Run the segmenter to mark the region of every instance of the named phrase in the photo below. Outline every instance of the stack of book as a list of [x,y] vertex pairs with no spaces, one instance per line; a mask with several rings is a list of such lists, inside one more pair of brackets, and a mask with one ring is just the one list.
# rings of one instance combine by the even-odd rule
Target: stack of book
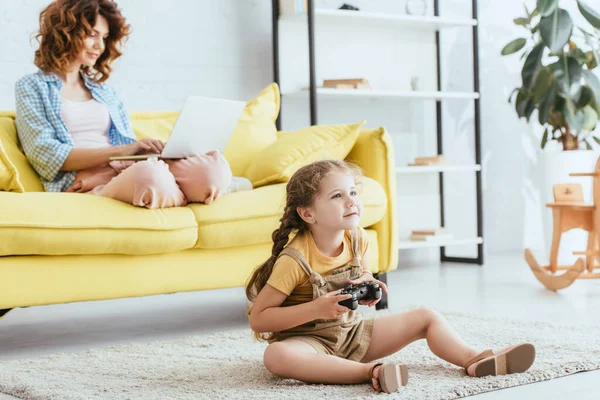
[[446,228],[440,227],[442,228],[431,229],[413,230],[409,240],[420,241],[427,241],[446,240],[453,239],[453,235],[449,233]]
[[349,89],[371,89],[371,86],[367,79],[363,78],[351,78],[347,79],[328,79],[324,80],[323,85],[324,88]]
[[438,156],[422,157],[416,157],[413,163],[410,163],[407,165],[412,166],[420,166],[437,165],[442,164],[446,161],[443,155],[436,155]]

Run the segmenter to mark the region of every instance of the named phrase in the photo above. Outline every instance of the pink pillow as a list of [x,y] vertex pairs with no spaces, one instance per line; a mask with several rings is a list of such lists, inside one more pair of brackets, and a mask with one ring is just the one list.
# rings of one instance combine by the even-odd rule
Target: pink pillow
[[189,202],[201,202],[206,204],[210,204],[219,197],[227,192],[232,180],[232,173],[229,164],[220,152],[216,151],[212,151],[205,154],[192,156],[185,159],[175,160],[165,160],[179,187],[186,197]]

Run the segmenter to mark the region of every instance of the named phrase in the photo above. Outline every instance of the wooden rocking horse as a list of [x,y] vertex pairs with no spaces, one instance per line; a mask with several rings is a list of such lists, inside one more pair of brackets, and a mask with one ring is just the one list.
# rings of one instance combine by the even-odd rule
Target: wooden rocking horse
[[[545,205],[552,209],[553,223],[553,230],[549,266],[540,266],[530,249],[525,249],[525,259],[537,279],[547,288],[554,291],[568,287],[577,279],[600,279],[600,273],[594,273],[595,268],[600,268],[595,261],[600,258],[598,228],[600,228],[600,157],[592,173],[571,173],[570,176],[584,176],[593,178],[593,204],[584,204],[583,199],[583,193],[581,184],[556,184],[553,189],[554,202]],[[588,233],[587,247],[585,251],[576,251],[572,254],[585,256],[585,259],[579,258],[574,265],[566,266],[557,265],[558,254],[561,236],[565,232],[576,228],[585,229]],[[556,271],[566,271],[558,276]]]

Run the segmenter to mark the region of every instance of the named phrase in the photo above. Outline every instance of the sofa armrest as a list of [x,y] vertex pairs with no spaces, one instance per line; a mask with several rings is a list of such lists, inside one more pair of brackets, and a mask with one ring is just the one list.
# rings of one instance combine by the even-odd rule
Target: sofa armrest
[[349,154],[347,160],[353,162],[362,168],[365,175],[379,182],[385,191],[387,198],[387,209],[382,219],[372,227],[377,233],[379,249],[379,259],[378,272],[382,273],[397,269],[398,257],[398,238],[396,216],[396,182],[394,150],[390,137],[384,127],[374,129],[367,129],[361,130],[358,140]]

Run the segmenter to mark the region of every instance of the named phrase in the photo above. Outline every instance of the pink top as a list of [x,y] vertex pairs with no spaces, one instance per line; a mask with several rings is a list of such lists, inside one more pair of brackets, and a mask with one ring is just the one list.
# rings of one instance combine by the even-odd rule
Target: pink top
[[109,131],[111,123],[110,115],[106,106],[93,99],[88,101],[74,101],[63,98],[63,104],[61,112],[61,116],[74,142],[76,148],[94,148],[107,147],[111,146],[109,138]]

